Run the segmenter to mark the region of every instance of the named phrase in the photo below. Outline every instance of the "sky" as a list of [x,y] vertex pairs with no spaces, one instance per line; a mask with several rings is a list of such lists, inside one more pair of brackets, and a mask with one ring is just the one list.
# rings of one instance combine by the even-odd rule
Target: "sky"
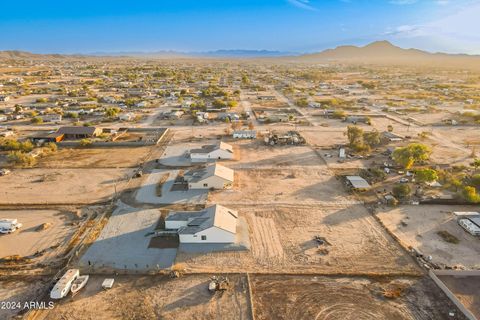
[[19,50],[42,53],[149,52],[168,50],[186,52],[199,52],[223,49],[270,50],[297,53],[315,52],[341,45],[365,45],[376,40],[386,40],[405,48],[416,48],[433,52],[480,54],[480,0],[135,0],[92,0],[74,1],[25,0],[21,1],[2,1],[0,13],[0,50]]

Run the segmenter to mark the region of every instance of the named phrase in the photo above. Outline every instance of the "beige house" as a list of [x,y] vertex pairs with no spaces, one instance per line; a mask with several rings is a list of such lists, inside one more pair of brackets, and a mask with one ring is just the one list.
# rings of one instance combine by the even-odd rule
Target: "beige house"
[[229,160],[233,159],[233,147],[229,144],[221,141],[216,145],[208,145],[202,146],[202,148],[190,150],[190,158],[192,162],[205,162],[215,160]]

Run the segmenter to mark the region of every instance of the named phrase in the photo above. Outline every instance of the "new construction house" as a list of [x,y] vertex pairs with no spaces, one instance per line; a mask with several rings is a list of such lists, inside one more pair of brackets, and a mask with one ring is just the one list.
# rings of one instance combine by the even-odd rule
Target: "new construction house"
[[217,204],[200,211],[180,211],[170,212],[165,221],[165,228],[170,229],[177,230],[180,243],[231,243],[235,242],[238,216],[237,212]]
[[190,157],[191,161],[195,163],[211,161],[212,160],[229,160],[233,159],[233,150],[232,146],[226,143],[220,141],[217,145],[205,145],[198,149],[194,149],[190,150]]
[[185,173],[184,178],[187,183],[189,189],[224,189],[229,188],[233,185],[234,179],[234,171],[231,169],[215,163],[208,166],[204,168],[191,170]]

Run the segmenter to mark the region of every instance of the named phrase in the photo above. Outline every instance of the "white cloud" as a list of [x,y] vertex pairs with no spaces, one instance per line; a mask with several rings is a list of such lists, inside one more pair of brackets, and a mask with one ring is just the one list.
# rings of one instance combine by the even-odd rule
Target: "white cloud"
[[477,31],[480,30],[480,1],[474,1],[462,7],[456,12],[442,18],[417,25],[402,25],[386,30],[384,35],[401,41],[405,43],[419,43],[419,39],[428,40],[431,46],[431,50],[435,50],[453,52],[480,53],[480,33]]
[[299,8],[312,11],[318,11],[317,8],[316,8],[311,5],[309,0],[287,0],[289,3],[298,8]]

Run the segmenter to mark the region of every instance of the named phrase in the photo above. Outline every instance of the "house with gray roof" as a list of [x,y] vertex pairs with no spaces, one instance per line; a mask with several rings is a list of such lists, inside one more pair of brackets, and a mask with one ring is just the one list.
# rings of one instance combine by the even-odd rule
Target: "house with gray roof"
[[165,229],[177,230],[179,237],[180,243],[234,243],[236,237],[238,217],[238,212],[217,204],[200,211],[173,211],[169,213],[165,220]]

